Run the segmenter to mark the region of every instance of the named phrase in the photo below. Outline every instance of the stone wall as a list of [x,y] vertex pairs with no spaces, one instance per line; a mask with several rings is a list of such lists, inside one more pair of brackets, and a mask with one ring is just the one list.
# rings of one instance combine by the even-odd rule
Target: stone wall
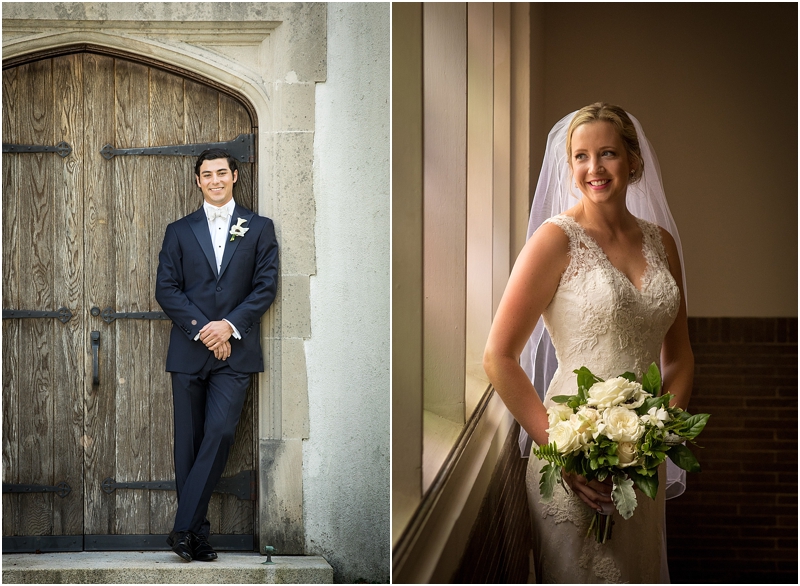
[[328,5],[328,74],[326,82],[316,87],[315,181],[317,274],[311,279],[311,338],[306,342],[311,433],[304,445],[304,504],[308,553],[323,555],[334,568],[336,581],[389,582],[389,125],[389,4],[347,4]]

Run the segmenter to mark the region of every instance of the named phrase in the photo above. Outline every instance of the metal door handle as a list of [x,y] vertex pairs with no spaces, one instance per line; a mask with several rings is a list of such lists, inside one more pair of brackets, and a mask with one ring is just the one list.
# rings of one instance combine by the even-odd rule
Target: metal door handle
[[91,340],[93,360],[93,385],[100,385],[99,376],[99,355],[100,331],[91,331]]

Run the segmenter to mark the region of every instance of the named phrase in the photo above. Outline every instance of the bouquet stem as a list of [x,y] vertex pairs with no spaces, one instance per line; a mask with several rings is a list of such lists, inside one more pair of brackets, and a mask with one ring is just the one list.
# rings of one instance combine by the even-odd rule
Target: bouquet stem
[[611,537],[613,522],[612,515],[607,515],[596,511],[587,532],[587,537],[592,533],[598,543],[603,544],[607,542]]

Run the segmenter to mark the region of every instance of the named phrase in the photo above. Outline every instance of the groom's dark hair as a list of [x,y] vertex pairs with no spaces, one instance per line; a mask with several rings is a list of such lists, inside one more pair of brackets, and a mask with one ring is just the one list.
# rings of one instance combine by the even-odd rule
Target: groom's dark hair
[[200,168],[203,162],[209,160],[226,159],[231,172],[237,171],[237,164],[235,159],[228,154],[225,150],[218,148],[212,148],[204,151],[199,155],[195,165],[195,173],[199,178]]

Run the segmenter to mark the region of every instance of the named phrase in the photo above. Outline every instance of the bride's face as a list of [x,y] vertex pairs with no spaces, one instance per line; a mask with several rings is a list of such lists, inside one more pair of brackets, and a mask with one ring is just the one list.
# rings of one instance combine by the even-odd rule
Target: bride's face
[[571,165],[575,182],[578,188],[584,196],[597,203],[621,199],[624,204],[629,179],[632,168],[622,140],[611,123],[602,120],[579,125],[573,132],[572,141]]

